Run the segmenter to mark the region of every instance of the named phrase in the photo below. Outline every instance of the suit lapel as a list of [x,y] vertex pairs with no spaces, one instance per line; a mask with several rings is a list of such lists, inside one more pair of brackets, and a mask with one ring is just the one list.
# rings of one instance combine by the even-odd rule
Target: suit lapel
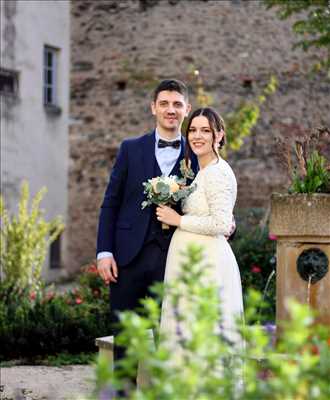
[[154,131],[145,136],[144,139],[143,145],[141,147],[141,162],[144,168],[144,172],[145,180],[146,181],[149,179],[153,178],[154,173],[155,153],[155,131]]

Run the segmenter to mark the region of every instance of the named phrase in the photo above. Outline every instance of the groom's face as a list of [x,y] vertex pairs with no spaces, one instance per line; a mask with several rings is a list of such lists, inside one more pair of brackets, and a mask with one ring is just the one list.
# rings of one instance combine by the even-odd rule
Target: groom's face
[[164,90],[159,93],[157,97],[156,101],[152,102],[151,107],[153,115],[155,115],[158,127],[166,131],[171,131],[175,132],[180,130],[182,123],[184,119],[189,113],[191,107],[188,103],[184,96],[178,92],[174,91],[170,91]]

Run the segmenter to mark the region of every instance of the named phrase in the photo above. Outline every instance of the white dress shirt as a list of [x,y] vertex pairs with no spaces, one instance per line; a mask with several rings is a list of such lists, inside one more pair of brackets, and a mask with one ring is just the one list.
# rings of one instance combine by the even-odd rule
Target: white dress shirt
[[158,143],[160,138],[169,142],[180,140],[181,142],[181,133],[176,138],[169,140],[161,137],[156,128],[155,135],[155,156],[158,164],[161,170],[163,175],[168,176],[171,172],[180,154],[181,150],[181,145],[177,148],[169,147],[159,148]]

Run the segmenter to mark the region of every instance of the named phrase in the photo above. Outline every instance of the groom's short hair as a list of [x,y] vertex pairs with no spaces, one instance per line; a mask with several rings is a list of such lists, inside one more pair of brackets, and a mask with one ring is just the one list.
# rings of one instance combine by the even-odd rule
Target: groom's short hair
[[168,79],[161,81],[155,89],[153,95],[153,101],[156,102],[158,95],[161,91],[175,91],[183,95],[186,101],[188,100],[188,89],[184,82],[181,81],[176,79]]

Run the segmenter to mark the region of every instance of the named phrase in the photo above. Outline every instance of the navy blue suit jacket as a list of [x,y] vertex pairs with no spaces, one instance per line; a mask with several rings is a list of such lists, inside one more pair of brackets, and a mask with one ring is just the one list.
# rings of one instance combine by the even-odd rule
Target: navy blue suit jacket
[[[138,253],[143,245],[147,232],[152,210],[150,206],[142,210],[141,205],[146,196],[142,193],[144,189],[142,183],[154,177],[155,149],[155,131],[140,137],[124,140],[120,147],[110,178],[105,194],[100,213],[97,243],[97,253],[104,251],[112,252],[118,265],[123,266],[127,265]],[[182,136],[181,149],[179,161],[184,157],[185,140]],[[179,162],[177,162],[171,174],[180,175]],[[195,170],[198,165],[195,158],[192,163]]]

